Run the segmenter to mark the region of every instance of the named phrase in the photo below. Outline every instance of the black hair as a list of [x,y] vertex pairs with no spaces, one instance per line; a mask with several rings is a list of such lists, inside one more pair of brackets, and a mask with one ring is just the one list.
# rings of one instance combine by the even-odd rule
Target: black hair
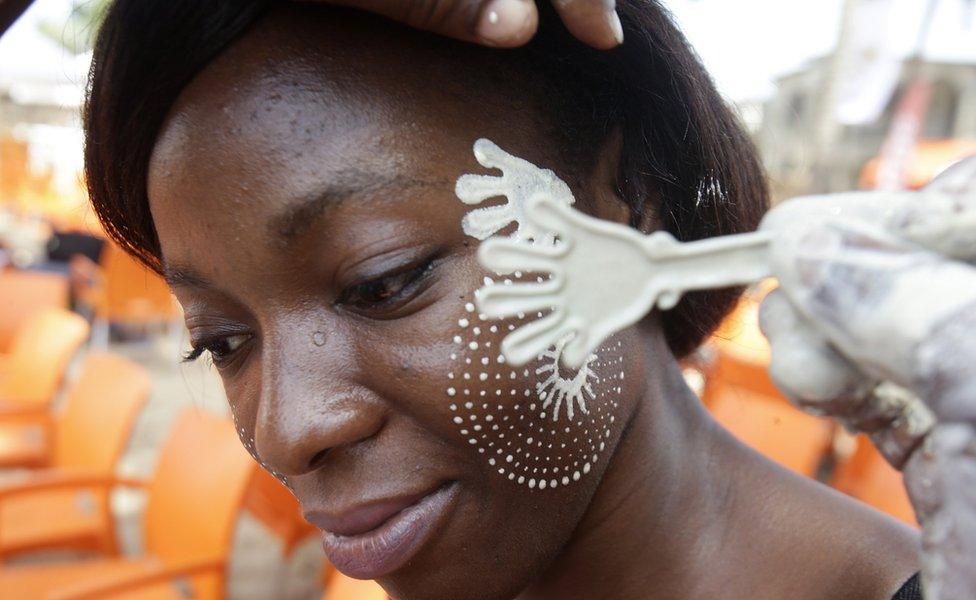
[[[657,0],[617,0],[627,42],[613,51],[596,51],[573,39],[545,0],[540,2],[540,32],[529,45],[516,51],[484,50],[542,82],[555,125],[552,134],[562,153],[582,165],[595,160],[596,152],[611,135],[619,135],[621,150],[615,180],[616,192],[630,207],[632,226],[639,227],[651,220],[683,241],[753,230],[769,204],[766,183],[754,146],[670,16]],[[115,0],[108,10],[96,40],[84,113],[86,178],[91,201],[108,235],[157,273],[162,271],[160,247],[147,202],[147,169],[156,138],[168,112],[183,88],[218,54],[240,36],[274,4],[271,0]],[[690,293],[661,319],[670,348],[679,358],[691,352],[712,332],[737,299],[738,288]]]

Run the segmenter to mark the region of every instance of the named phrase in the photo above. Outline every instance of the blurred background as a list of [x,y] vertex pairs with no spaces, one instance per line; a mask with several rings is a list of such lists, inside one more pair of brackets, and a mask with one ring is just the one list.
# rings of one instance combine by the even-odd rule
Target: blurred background
[[[0,38],[0,561],[0,585],[9,580],[23,586],[94,581],[90,597],[104,597],[113,588],[124,597],[322,598],[379,598],[374,588],[357,587],[333,574],[324,562],[317,535],[301,521],[294,498],[253,464],[237,441],[217,374],[205,361],[182,364],[186,341],[179,310],[162,282],[108,242],[88,206],[82,178],[82,137],[79,120],[93,32],[107,0],[1,0],[0,24],[13,23]],[[953,163],[976,152],[976,1],[972,0],[666,0],[668,6],[761,149],[776,201],[803,194],[859,189],[916,189]],[[715,337],[687,363],[686,376],[714,415],[744,441],[789,468],[837,488],[909,523],[915,523],[898,476],[868,444],[830,422],[797,412],[777,392],[767,376],[768,349],[756,326],[756,308],[768,285],[751,290]]]

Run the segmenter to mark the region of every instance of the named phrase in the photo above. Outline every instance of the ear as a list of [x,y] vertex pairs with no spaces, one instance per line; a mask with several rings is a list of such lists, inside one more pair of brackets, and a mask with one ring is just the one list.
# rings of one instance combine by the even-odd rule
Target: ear
[[[633,224],[633,211],[630,204],[620,195],[619,172],[623,137],[619,127],[615,127],[603,140],[599,149],[594,167],[587,182],[589,188],[587,196],[595,201],[590,214],[598,218],[626,225]],[[660,229],[659,219],[653,210],[645,210],[636,226],[640,231],[647,233]],[[653,206],[649,199],[642,199],[646,206]]]

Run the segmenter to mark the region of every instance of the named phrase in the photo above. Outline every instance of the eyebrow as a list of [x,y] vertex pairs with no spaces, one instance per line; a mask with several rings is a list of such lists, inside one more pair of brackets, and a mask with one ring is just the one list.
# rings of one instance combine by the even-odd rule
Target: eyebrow
[[332,176],[325,187],[309,195],[294,202],[278,214],[270,219],[268,225],[270,237],[279,239],[286,245],[307,233],[328,210],[355,196],[381,197],[386,194],[403,192],[407,190],[441,188],[448,186],[448,181],[435,179],[426,179],[400,174],[386,174],[354,168],[347,168]]
[[[448,181],[441,179],[426,179],[398,174],[384,174],[357,168],[347,168],[332,177],[324,188],[296,201],[269,220],[268,226],[271,237],[281,240],[285,246],[310,231],[318,220],[330,209],[355,196],[379,196],[387,193],[418,189],[454,188]],[[189,287],[208,289],[214,287],[211,282],[188,265],[165,264],[163,274],[165,281],[172,287]]]
[[164,265],[163,277],[167,284],[172,287],[193,287],[206,289],[212,287],[211,282],[196,272],[192,268],[173,265]]

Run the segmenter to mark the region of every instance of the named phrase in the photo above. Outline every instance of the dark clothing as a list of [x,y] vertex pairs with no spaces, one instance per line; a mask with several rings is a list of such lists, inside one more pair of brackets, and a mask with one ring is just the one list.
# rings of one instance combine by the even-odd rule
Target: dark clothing
[[921,585],[919,574],[915,574],[905,583],[893,597],[892,600],[923,600]]

